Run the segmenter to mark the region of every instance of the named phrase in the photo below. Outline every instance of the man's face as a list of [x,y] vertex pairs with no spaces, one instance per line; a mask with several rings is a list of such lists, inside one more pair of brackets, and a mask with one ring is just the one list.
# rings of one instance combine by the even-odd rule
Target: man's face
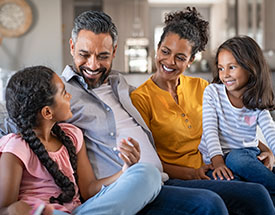
[[70,42],[71,54],[73,57],[74,70],[79,74],[83,76],[90,89],[98,87],[107,80],[107,78],[111,70],[112,65],[112,61],[115,56],[116,47],[113,47],[113,42],[111,37],[108,33],[104,33],[96,34],[91,31],[87,30],[81,30],[79,33],[75,45],[71,38]]

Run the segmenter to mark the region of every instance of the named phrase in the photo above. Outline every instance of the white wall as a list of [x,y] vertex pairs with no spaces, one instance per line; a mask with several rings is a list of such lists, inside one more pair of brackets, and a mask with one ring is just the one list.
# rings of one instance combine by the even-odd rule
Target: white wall
[[0,68],[7,70],[20,70],[22,67],[38,65],[42,64],[50,67],[58,73],[62,71],[63,67],[62,60],[62,33],[61,10],[61,0],[27,0],[31,7],[33,12],[33,23],[31,29],[27,33],[20,37],[16,38],[3,38],[2,44],[0,46]]

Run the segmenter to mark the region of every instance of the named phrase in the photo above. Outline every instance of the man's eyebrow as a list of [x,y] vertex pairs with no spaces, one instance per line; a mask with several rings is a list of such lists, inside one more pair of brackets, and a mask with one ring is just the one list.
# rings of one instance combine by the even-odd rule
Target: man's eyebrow
[[90,53],[86,50],[80,49],[82,50],[78,50],[81,52],[88,53]]
[[110,55],[110,52],[106,52],[108,51],[104,52],[100,52],[99,55]]

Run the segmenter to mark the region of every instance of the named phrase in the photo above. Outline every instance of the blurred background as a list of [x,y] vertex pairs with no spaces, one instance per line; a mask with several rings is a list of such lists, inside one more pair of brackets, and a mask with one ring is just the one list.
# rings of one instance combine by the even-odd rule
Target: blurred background
[[[46,0],[0,0],[0,72],[1,76],[0,87],[1,93],[5,85],[7,78],[14,72],[24,67],[42,64],[50,67],[60,75],[66,64],[71,64],[71,57],[69,49],[69,41],[74,18],[82,12],[88,10],[96,10],[103,11],[110,15],[117,26],[119,33],[118,48],[112,68],[121,71],[132,85],[138,86],[148,78],[154,70],[154,58],[157,43],[162,32],[164,15],[168,12],[184,9],[188,6],[195,6],[204,19],[208,20],[210,24],[210,39],[206,51],[197,55],[194,63],[186,73],[186,75],[198,76],[211,81],[213,65],[213,60],[217,47],[228,38],[237,35],[249,35],[257,41],[263,50],[271,69],[275,72],[275,0],[269,0]],[[29,21],[23,33],[10,35],[6,33],[22,25],[17,20]],[[26,11],[27,6],[31,11]]]

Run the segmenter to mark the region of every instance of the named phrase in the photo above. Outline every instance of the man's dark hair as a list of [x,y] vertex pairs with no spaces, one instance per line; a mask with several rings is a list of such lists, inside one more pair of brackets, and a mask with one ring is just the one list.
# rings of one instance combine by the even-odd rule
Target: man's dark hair
[[71,36],[73,43],[75,44],[77,40],[78,33],[82,30],[87,30],[91,31],[96,34],[104,33],[108,33],[112,37],[113,43],[113,47],[115,47],[117,43],[118,35],[117,29],[110,16],[109,16],[103,12],[97,11],[86,11],[79,15],[74,21],[74,25]]

